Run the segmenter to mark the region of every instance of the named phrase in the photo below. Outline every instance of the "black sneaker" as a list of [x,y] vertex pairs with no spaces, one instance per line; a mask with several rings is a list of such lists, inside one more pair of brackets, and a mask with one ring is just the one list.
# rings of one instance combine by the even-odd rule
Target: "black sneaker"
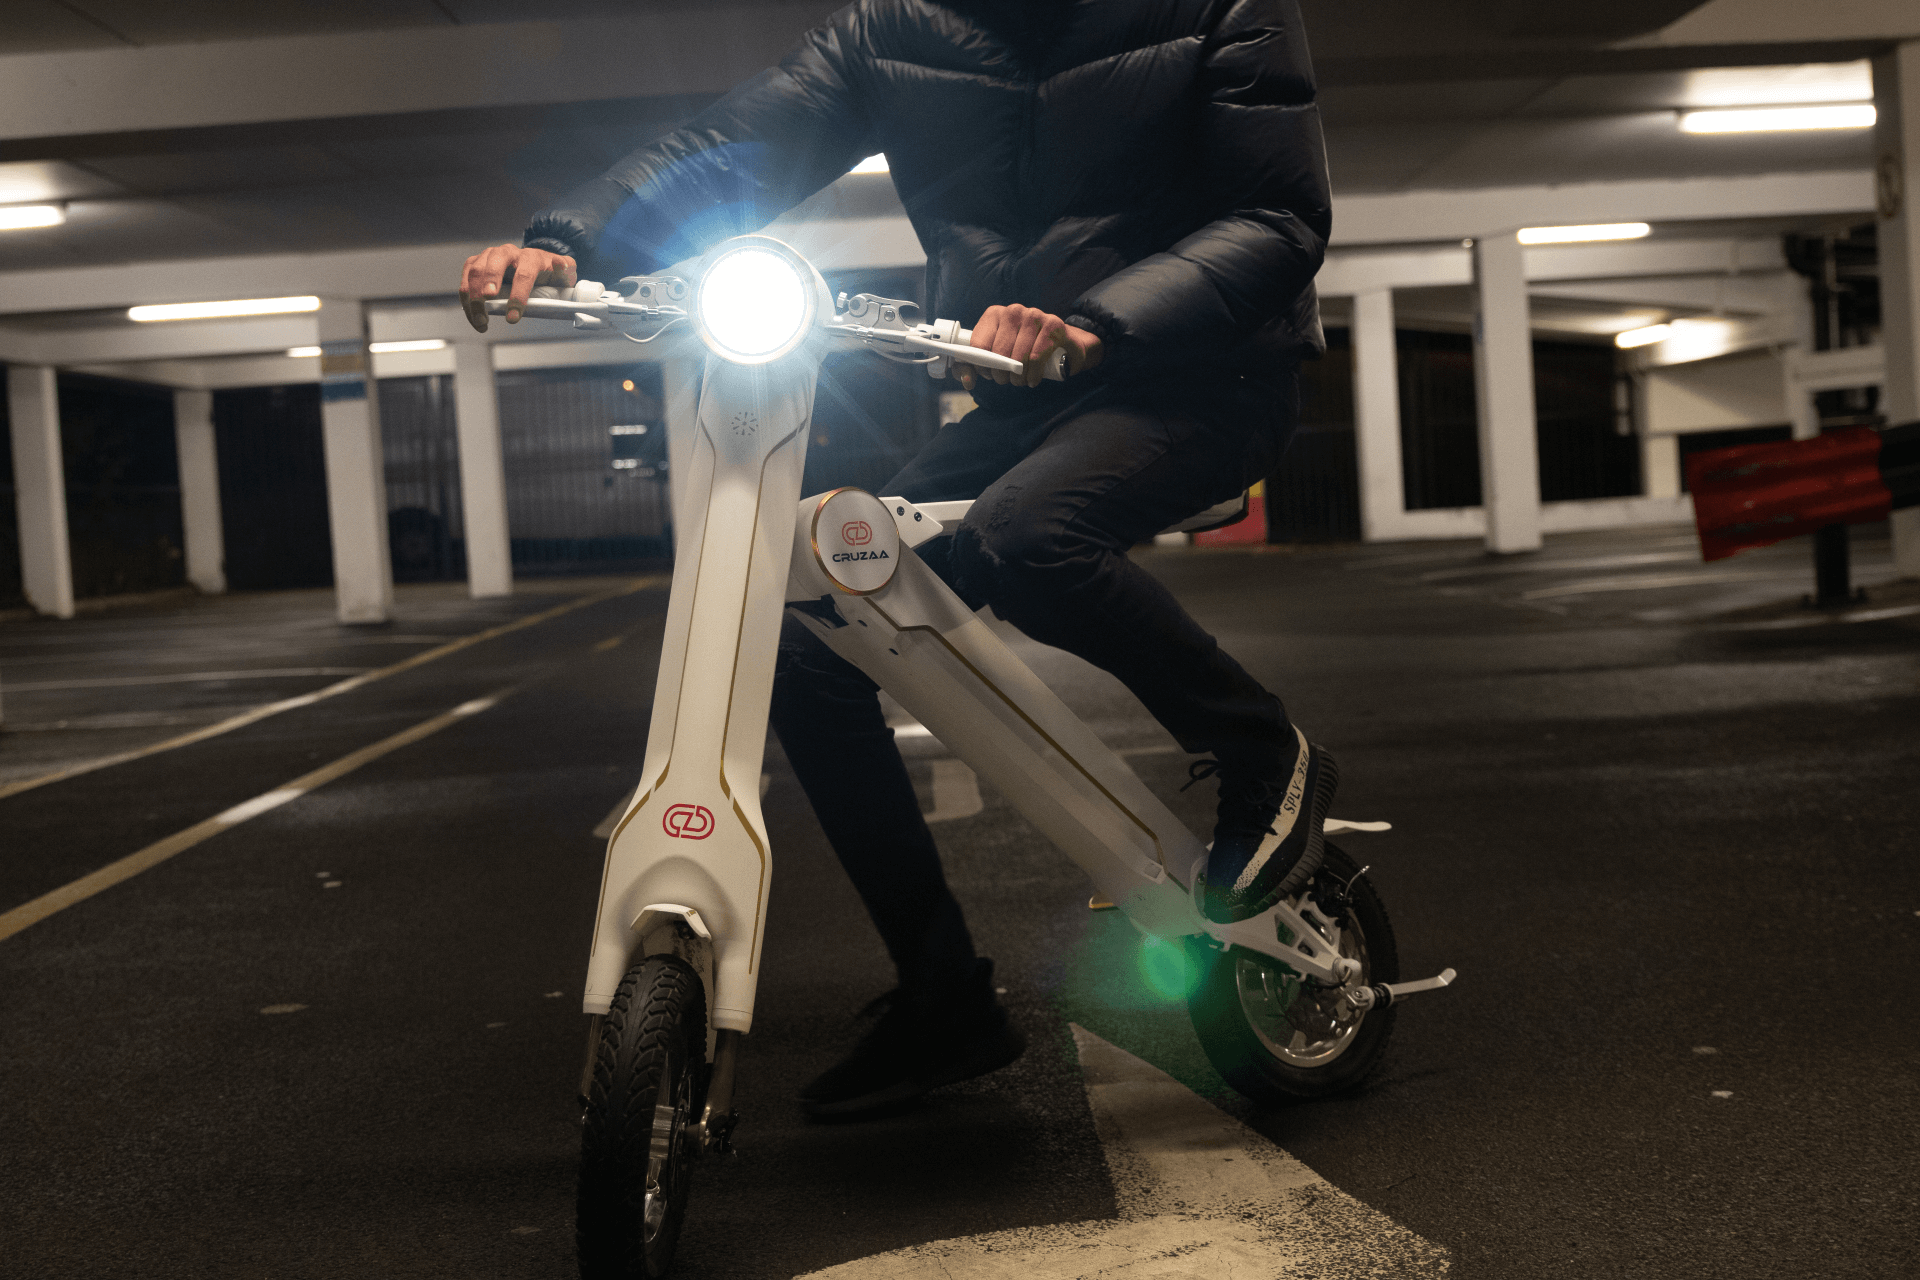
[[1295,729],[1298,746],[1292,766],[1279,776],[1228,763],[1200,762],[1192,770],[1196,780],[1216,772],[1220,779],[1218,818],[1202,884],[1195,887],[1204,917],[1225,924],[1255,917],[1305,885],[1322,862],[1324,824],[1338,780],[1338,768],[1330,752],[1309,742]]
[[927,993],[889,992],[868,1006],[867,1013],[881,1012],[879,1022],[842,1061],[808,1084],[800,1093],[801,1108],[811,1120],[848,1121],[874,1118],[904,1110],[933,1089],[983,1075],[1010,1064],[1023,1054],[1027,1042],[996,1000],[991,981],[992,961],[976,959],[974,972],[960,983]]

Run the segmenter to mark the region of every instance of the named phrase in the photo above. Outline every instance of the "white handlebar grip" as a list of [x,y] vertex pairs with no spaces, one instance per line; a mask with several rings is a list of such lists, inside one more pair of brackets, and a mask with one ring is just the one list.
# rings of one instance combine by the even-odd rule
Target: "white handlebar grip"
[[[1042,375],[1045,380],[1064,381],[1067,375],[1066,368],[1067,351],[1063,348],[1056,348],[1046,359]],[[951,341],[956,345],[965,346],[970,343],[972,329],[957,328]]]

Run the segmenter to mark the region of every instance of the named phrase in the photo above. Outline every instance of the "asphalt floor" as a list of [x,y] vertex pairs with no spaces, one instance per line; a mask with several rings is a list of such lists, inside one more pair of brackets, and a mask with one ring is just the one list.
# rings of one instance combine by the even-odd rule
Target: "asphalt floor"
[[[792,1094],[860,1034],[859,1009],[891,984],[883,954],[776,746],[768,751],[765,809],[777,863],[758,1012],[742,1061],[739,1154],[699,1167],[676,1276],[781,1279],[921,1241],[1112,1215],[1115,1201],[1068,1032],[1076,1022],[1160,1067],[1363,1201],[1452,1252],[1459,1277],[1905,1277],[1920,1273],[1920,1026],[1911,992],[1920,987],[1920,587],[1891,581],[1884,528],[1859,531],[1854,564],[1869,598],[1843,610],[1800,609],[1812,573],[1804,542],[1702,566],[1684,527],[1555,536],[1533,556],[1491,558],[1469,543],[1141,551],[1143,560],[1342,762],[1337,817],[1393,822],[1392,832],[1344,837],[1391,908],[1406,977],[1456,967],[1456,987],[1405,1006],[1381,1071],[1350,1096],[1269,1110],[1234,1095],[1205,1062],[1180,1002],[1142,977],[1140,938],[1114,913],[1089,914],[1083,877],[996,796],[936,826],[951,878],[1031,1049],[1014,1067],[937,1095],[912,1114],[861,1126],[807,1125]],[[326,593],[257,594],[0,625],[0,913],[20,906],[316,768],[480,697],[502,699],[0,940],[0,1272],[27,1277],[558,1277],[571,1274],[581,984],[603,846],[591,833],[638,776],[666,596],[659,579],[544,580],[505,600],[468,602],[458,586],[403,587],[390,628],[339,628]],[[1198,830],[1208,825],[1207,787],[1179,793],[1188,760],[1111,678],[1022,640],[1027,659]],[[569,604],[564,612],[178,748],[167,741]],[[938,742],[902,740],[932,810]]]

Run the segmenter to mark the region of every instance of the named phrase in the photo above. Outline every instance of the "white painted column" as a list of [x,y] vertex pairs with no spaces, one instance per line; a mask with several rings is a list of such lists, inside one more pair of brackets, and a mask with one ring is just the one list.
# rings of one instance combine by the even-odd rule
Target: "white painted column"
[[187,581],[204,594],[224,594],[227,588],[224,573],[224,541],[211,390],[180,390],[174,392],[176,444],[181,493]]
[[1681,491],[1680,458],[1677,437],[1673,435],[1642,435],[1641,440],[1641,459],[1644,496],[1666,498],[1678,497]]
[[[1886,373],[1879,405],[1890,423],[1920,420],[1920,206],[1920,76],[1920,41],[1910,41],[1872,62],[1878,120],[1875,137],[1878,209],[1878,244],[1883,342],[1886,354]],[[1895,564],[1903,577],[1920,577],[1920,507],[1894,512],[1892,523]]]
[[317,320],[321,357],[322,420],[333,568],[339,621],[353,625],[389,621],[393,599],[383,458],[377,402],[371,381],[364,307],[358,299],[325,299]]
[[1472,251],[1476,306],[1474,345],[1481,473],[1488,550],[1498,554],[1538,549],[1542,545],[1536,423],[1527,283],[1522,249],[1514,232],[1476,238]]
[[1796,375],[1801,357],[1815,350],[1815,327],[1809,280],[1795,272],[1782,272],[1778,278],[1776,307],[1790,341],[1780,355],[1785,406],[1793,440],[1813,439],[1820,434],[1820,421],[1814,394],[1798,382]]
[[55,368],[44,366],[12,366],[7,369],[11,442],[23,591],[30,605],[39,612],[62,618],[74,616],[74,597]]
[[462,516],[470,597],[479,598],[512,595],[513,582],[499,415],[491,346],[483,341],[457,340],[453,343],[455,411],[462,499]]
[[1356,436],[1363,540],[1374,541],[1391,537],[1405,512],[1404,486],[1394,310],[1391,289],[1378,289],[1357,294],[1353,300],[1352,352]]
[[1681,468],[1677,437],[1671,434],[1655,434],[1651,432],[1652,420],[1648,390],[1648,374],[1644,371],[1633,373],[1631,380],[1632,420],[1639,435],[1643,496],[1669,498],[1680,496],[1681,490]]

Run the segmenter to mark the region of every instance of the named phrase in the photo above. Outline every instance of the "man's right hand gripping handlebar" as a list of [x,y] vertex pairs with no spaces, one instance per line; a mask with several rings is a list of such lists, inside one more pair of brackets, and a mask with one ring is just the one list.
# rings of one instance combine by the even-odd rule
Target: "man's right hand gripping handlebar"
[[469,322],[477,331],[485,332],[489,322],[484,303],[506,291],[508,303],[507,323],[517,323],[534,288],[541,286],[573,287],[578,276],[574,258],[539,249],[503,244],[485,250],[468,258],[461,274],[460,301]]

